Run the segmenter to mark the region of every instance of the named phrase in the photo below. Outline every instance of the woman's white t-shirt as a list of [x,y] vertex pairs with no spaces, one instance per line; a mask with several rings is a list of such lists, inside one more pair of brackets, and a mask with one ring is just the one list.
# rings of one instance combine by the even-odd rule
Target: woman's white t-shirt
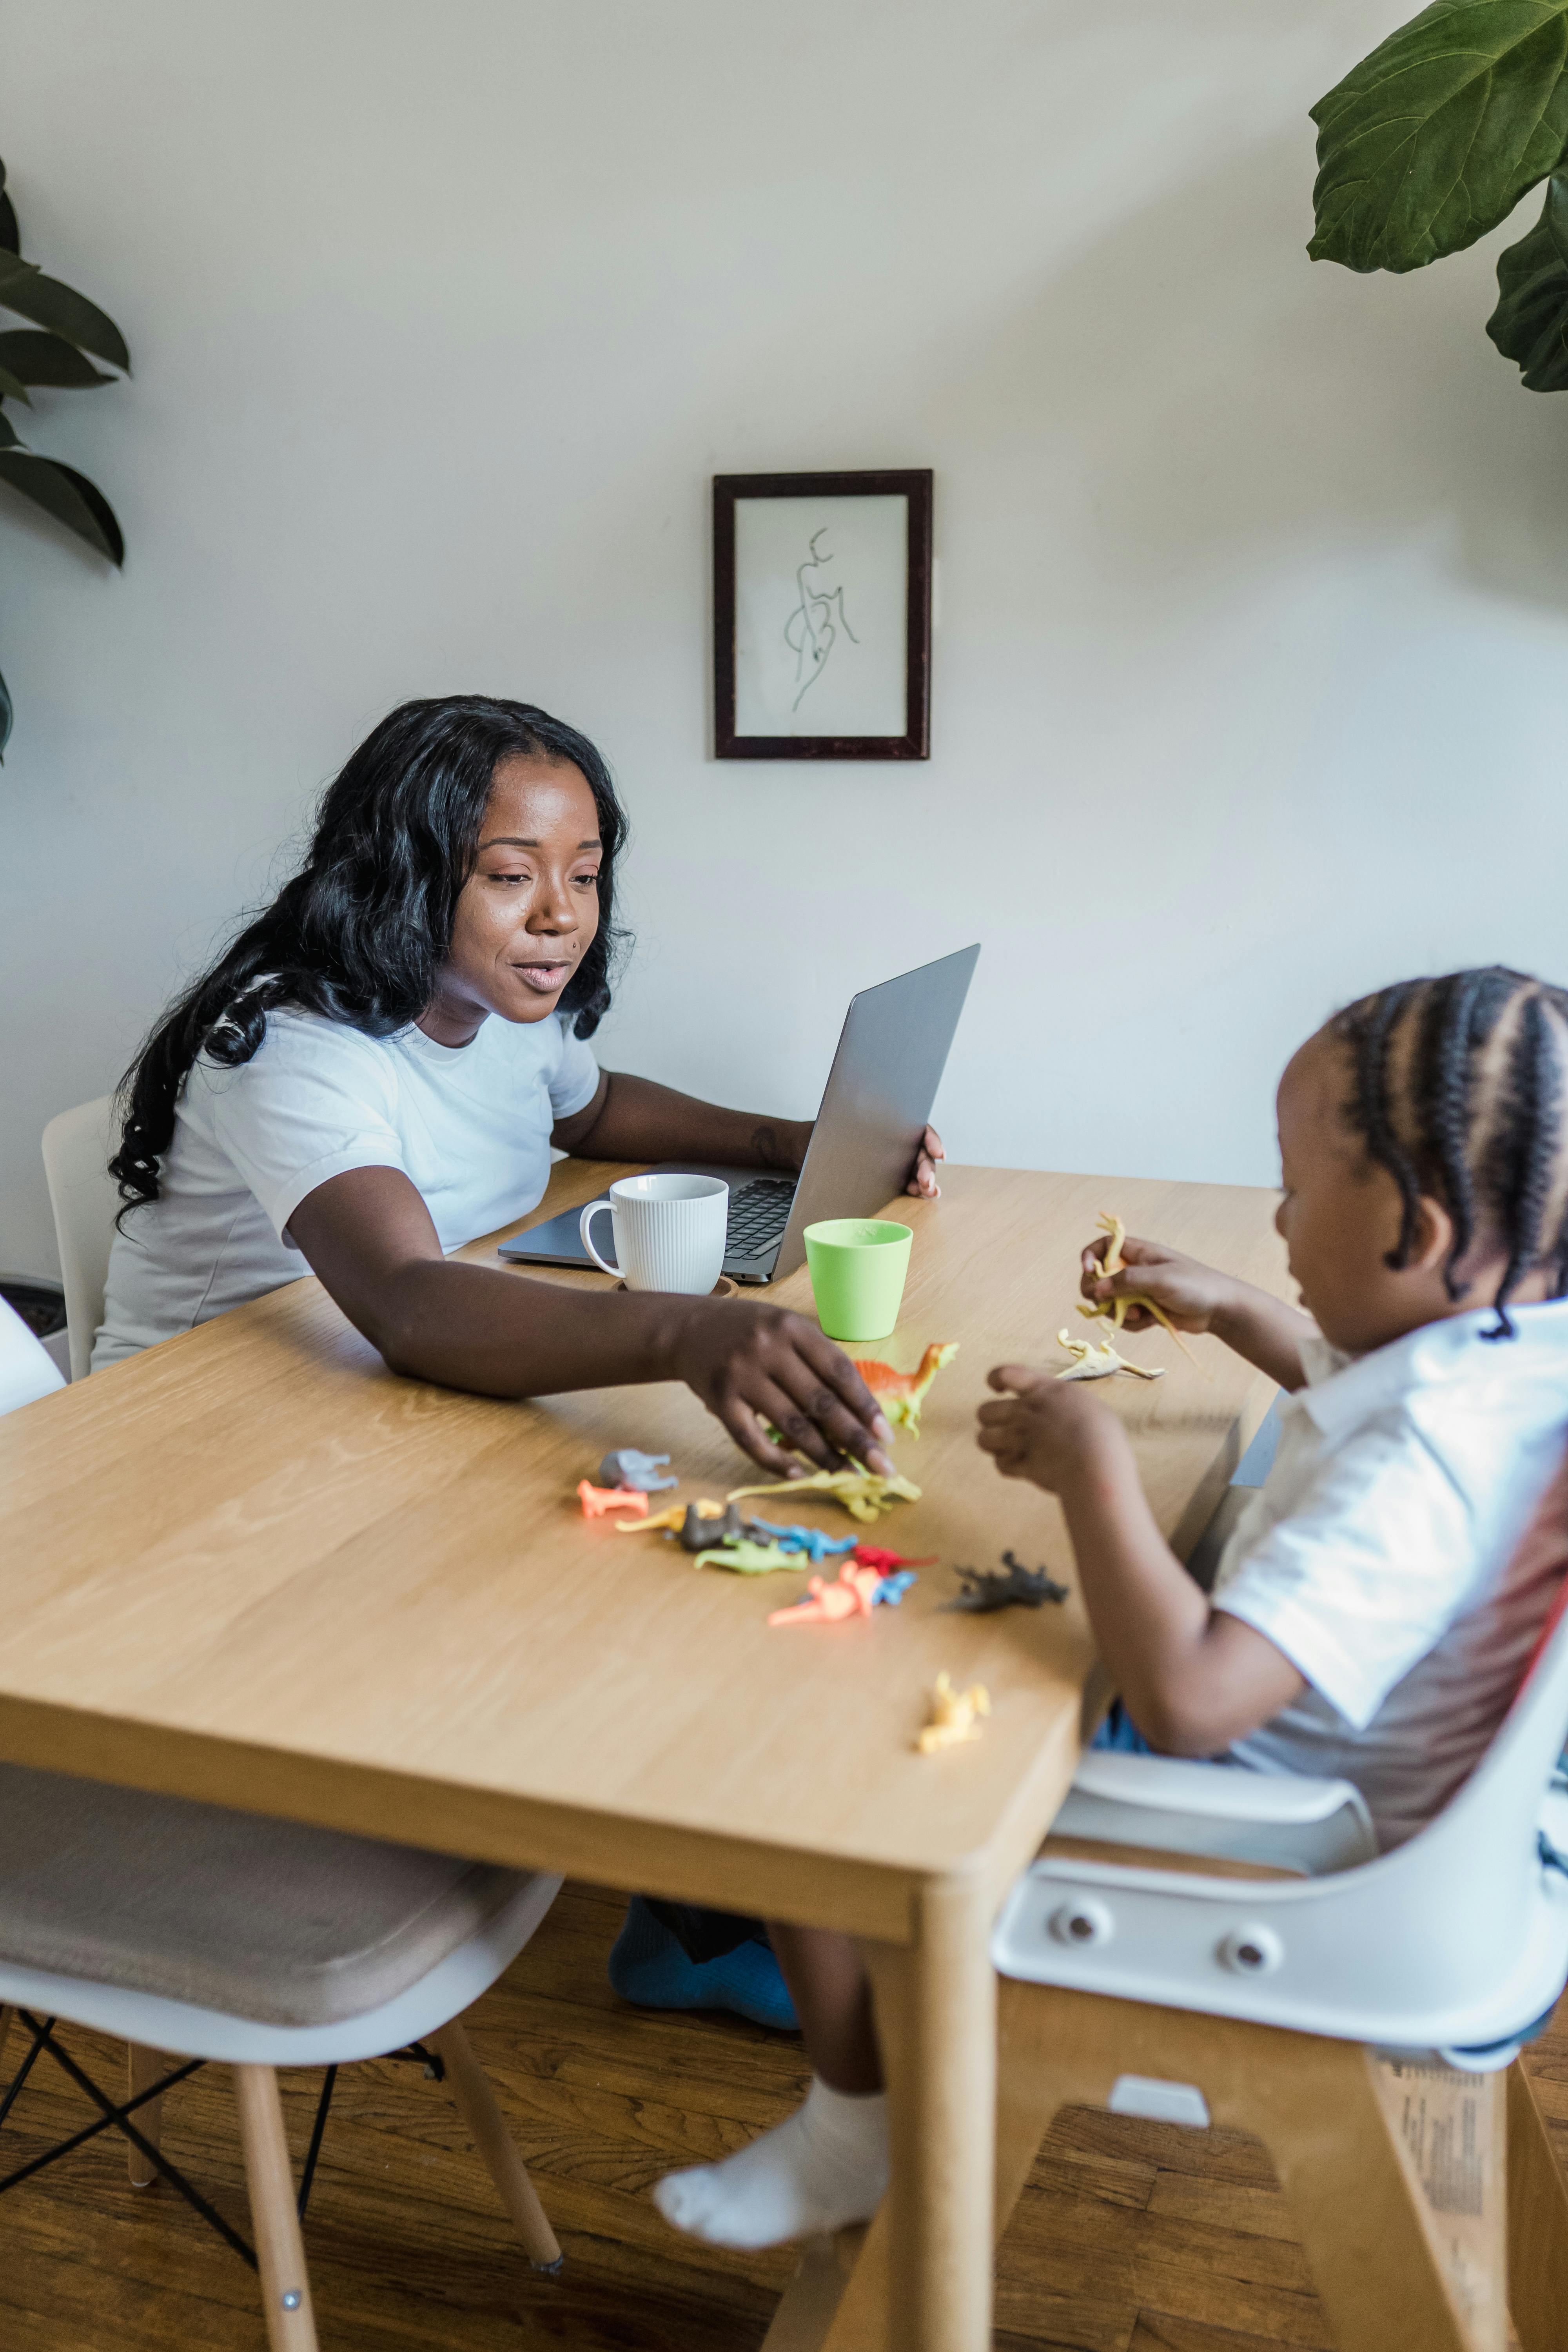
[[549,1174],[552,1128],[592,1100],[600,1076],[591,1047],[572,1034],[570,1014],[526,1024],[488,1017],[468,1046],[446,1048],[412,1025],[383,1040],[312,1013],[287,1009],[268,1013],[263,1043],[250,1061],[231,1069],[202,1056],[188,1074],[176,1108],[175,1134],[160,1164],[160,1199],[129,1213],[111,1247],[104,1315],[91,1359],[95,1370],[310,1272],[286,1229],[297,1204],[329,1178],[363,1166],[402,1170],[425,1199],[445,1251],[520,1219],[541,1201]]

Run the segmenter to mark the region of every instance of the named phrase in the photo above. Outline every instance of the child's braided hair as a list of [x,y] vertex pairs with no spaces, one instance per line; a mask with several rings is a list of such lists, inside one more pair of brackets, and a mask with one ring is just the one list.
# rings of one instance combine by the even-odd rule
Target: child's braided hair
[[1568,1292],[1568,992],[1505,968],[1492,967],[1394,984],[1351,1005],[1329,1023],[1329,1033],[1350,1047],[1355,1087],[1344,1111],[1373,1160],[1388,1171],[1399,1187],[1403,1206],[1400,1237],[1385,1262],[1394,1270],[1407,1265],[1416,1236],[1420,1196],[1439,1200],[1453,1220],[1454,1238],[1443,1273],[1449,1297],[1458,1300],[1468,1287],[1458,1271],[1478,1234],[1508,1250],[1507,1265],[1496,1299],[1498,1320],[1487,1339],[1514,1336],[1506,1301],[1530,1272],[1546,1267],[1554,1297]]

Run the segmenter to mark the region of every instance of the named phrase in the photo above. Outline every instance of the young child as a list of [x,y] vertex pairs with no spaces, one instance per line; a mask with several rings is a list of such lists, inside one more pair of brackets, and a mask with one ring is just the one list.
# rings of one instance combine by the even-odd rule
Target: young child
[[[1127,1242],[1125,1271],[1103,1276],[1104,1242],[1083,1251],[1082,1292],[1099,1304],[1142,1293],[1182,1329],[1219,1338],[1286,1390],[1274,1467],[1224,1551],[1211,1600],[1188,1576],[1158,1532],[1122,1421],[1090,1388],[1017,1365],[994,1370],[977,1441],[1005,1476],[1026,1478],[1060,1498],[1097,1645],[1121,1698],[1102,1743],[1227,1761],[1251,1769],[1347,1778],[1362,1790],[1385,1850],[1411,1836],[1440,1811],[1482,1756],[1509,1706],[1555,1597],[1567,1543],[1521,1541],[1543,1503],[1556,1513],[1568,1423],[1568,992],[1499,968],[1398,984],[1350,1006],[1297,1051],[1277,1097],[1284,1192],[1277,1220],[1305,1312],[1148,1240]],[[802,2110],[723,2164],[669,2176],[654,2192],[668,2220],[712,2242],[752,2247],[868,2218],[887,2183],[887,2127],[867,1988],[848,1939],[790,1932],[777,1942],[816,2074]],[[1151,1327],[1146,1309],[1129,1307],[1127,1328]]]

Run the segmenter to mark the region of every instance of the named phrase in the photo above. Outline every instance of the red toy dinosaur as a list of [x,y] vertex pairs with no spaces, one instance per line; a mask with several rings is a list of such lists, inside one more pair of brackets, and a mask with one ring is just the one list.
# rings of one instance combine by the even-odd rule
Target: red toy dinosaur
[[937,1555],[910,1560],[889,1549],[864,1544],[857,1544],[851,1556],[856,1566],[875,1570],[880,1576],[889,1575],[900,1570],[920,1568],[936,1564]]

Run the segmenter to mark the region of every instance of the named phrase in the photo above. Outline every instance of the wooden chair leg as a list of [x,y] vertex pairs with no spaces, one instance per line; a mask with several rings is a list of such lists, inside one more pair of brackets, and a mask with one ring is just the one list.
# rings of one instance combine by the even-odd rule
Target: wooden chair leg
[[1076,2103],[1104,2107],[1119,2075],[1135,2075],[1196,2084],[1215,2121],[1259,2136],[1274,2158],[1340,2352],[1502,2352],[1489,2316],[1462,2304],[1442,2261],[1416,2170],[1380,2097],[1377,2059],[1358,2044],[1037,1985],[1018,1988],[1008,2006],[1012,2063],[1045,2087],[1039,2111]]
[[1568,2326],[1568,2189],[1549,2138],[1531,2082],[1521,2063],[1516,2060],[1507,2075],[1508,2137],[1509,2305],[1522,2352],[1560,2352]]
[[426,2038],[442,2058],[453,2100],[483,2158],[533,2268],[554,2273],[564,2260],[558,2242],[499,2107],[491,2084],[476,2058],[464,2027],[455,2021]]
[[[134,2097],[166,2070],[161,2054],[134,2044],[127,2044],[127,2098]],[[138,2109],[133,2119],[140,2132],[153,2146],[161,2147],[162,2095]],[[126,2143],[129,2180],[133,2187],[145,2188],[156,2181],[160,2175],[132,2142]]]
[[235,2065],[233,2073],[269,2352],[318,2352],[318,2343],[276,2074],[270,2066]]

